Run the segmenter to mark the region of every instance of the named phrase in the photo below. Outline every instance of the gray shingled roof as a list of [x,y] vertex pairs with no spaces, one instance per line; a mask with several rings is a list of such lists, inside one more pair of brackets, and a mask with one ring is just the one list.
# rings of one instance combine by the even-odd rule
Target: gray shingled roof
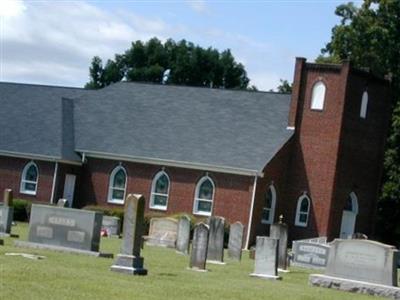
[[25,84],[9,83],[0,82],[0,153],[25,157],[42,157],[46,159],[73,161],[80,161],[80,158],[74,150],[74,146],[72,106],[69,100],[62,100],[62,97],[76,97],[88,92],[82,89],[47,86]]
[[162,164],[197,166],[210,166],[223,169],[241,170],[251,173],[261,173],[266,164],[292,135],[292,131],[287,129],[290,95],[273,93],[239,91],[189,87],[120,82],[98,92],[81,97],[74,102],[75,138],[76,150],[100,156],[120,157],[137,161],[157,161]]
[[292,135],[292,131],[286,129],[289,109],[290,95],[260,92],[253,92],[121,82],[97,91],[88,91],[81,89],[10,83],[0,83],[0,155],[32,156],[65,161],[81,161],[77,152],[83,152],[88,156],[92,156],[161,164],[192,167],[208,170],[217,170],[250,174],[261,173],[266,164]]

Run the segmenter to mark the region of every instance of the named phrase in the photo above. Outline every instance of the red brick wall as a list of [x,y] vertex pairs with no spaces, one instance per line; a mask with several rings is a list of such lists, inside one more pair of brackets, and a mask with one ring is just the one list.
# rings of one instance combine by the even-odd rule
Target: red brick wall
[[278,221],[279,215],[283,214],[286,223],[286,218],[288,210],[285,199],[286,181],[288,161],[292,150],[291,140],[285,144],[264,169],[264,177],[258,178],[253,211],[252,226],[249,243],[250,246],[254,244],[257,236],[269,236],[269,229],[270,225],[261,223],[263,207],[265,206],[265,194],[272,183],[276,191],[276,202],[274,218],[274,222]]
[[[154,210],[149,208],[149,202],[153,177],[161,170],[160,166],[151,165],[127,162],[121,162],[127,173],[128,179],[126,192],[144,194],[146,201],[146,213],[151,211],[169,215],[181,212],[192,213],[196,184],[207,172],[180,168],[166,167],[165,171],[168,175],[170,179],[170,188],[167,211]],[[209,175],[213,180],[216,187],[214,198],[213,215],[217,215],[224,216],[230,224],[240,220],[247,228],[252,193],[253,179],[252,177],[209,172]],[[112,171],[120,162],[111,160],[107,160],[88,158],[87,162],[84,166],[82,177],[80,205],[95,204],[103,206],[118,207],[122,207],[122,205],[107,203],[109,181],[109,177]]]
[[[390,93],[388,84],[369,75],[357,72],[350,73],[345,105],[339,156],[339,161],[336,179],[336,189],[331,214],[330,234],[332,238],[340,235],[341,218],[345,202],[351,192],[357,194],[359,211],[356,221],[355,232],[360,232],[370,235],[373,231],[375,220],[376,206],[380,185],[383,161],[384,147],[390,114]],[[366,89],[368,93],[368,106],[366,119],[360,118],[360,111],[362,95]]]
[[50,201],[53,180],[54,168],[55,162],[50,162],[35,160],[34,161],[38,168],[39,176],[36,196],[30,195],[20,193],[20,186],[22,173],[25,165],[32,160],[26,159],[0,156],[0,183],[1,199],[5,188],[11,188],[13,191],[14,198],[24,199],[34,201],[39,201],[49,203]]
[[[310,237],[328,235],[329,213],[333,194],[342,118],[346,87],[346,81],[349,69],[348,63],[340,67],[307,64],[302,60],[298,60],[296,65],[295,80],[293,89],[291,114],[290,119],[295,127],[295,134],[293,138],[293,151],[290,158],[287,184],[286,189],[286,221],[290,227],[289,240]],[[294,226],[297,200],[303,193],[307,193],[311,201],[310,213],[307,227]],[[311,95],[314,84],[320,79],[326,84],[326,91],[323,111],[311,110]],[[292,108],[296,106],[297,112]]]

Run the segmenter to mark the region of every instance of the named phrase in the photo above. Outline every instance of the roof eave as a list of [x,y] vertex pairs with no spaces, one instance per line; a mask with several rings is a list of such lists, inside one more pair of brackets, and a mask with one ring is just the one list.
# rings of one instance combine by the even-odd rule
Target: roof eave
[[76,149],[76,151],[81,153],[86,157],[98,158],[103,159],[119,160],[131,162],[148,164],[155,165],[168,166],[182,168],[199,170],[216,172],[239,175],[250,176],[254,176],[263,177],[264,175],[262,171],[241,168],[237,168],[225,166],[220,166],[198,163],[170,160],[154,158],[142,157],[128,156],[102,152],[84,150],[82,149]]
[[82,165],[82,162],[78,161],[71,160],[65,159],[61,157],[42,155],[38,154],[26,153],[17,152],[7,151],[0,150],[0,156],[29,159],[45,161],[56,162],[75,165]]

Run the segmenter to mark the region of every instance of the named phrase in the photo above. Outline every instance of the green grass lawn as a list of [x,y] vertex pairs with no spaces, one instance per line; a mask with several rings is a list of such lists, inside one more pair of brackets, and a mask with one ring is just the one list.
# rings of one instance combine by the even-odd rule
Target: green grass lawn
[[[145,266],[148,270],[148,276],[135,276],[116,273],[109,270],[113,260],[80,255],[40,250],[17,248],[13,246],[14,238],[5,238],[5,246],[0,246],[0,299],[27,299],[31,300],[60,299],[108,299],[205,299],[209,300],[218,299],[358,299],[378,299],[374,297],[321,288],[309,287],[308,282],[308,276],[312,271],[299,268],[290,268],[291,272],[282,274],[283,279],[279,281],[271,281],[250,277],[249,273],[253,272],[254,262],[248,258],[248,252],[244,252],[242,263],[226,260],[226,265],[207,265],[209,272],[204,273],[187,270],[189,257],[177,254],[173,249],[146,246],[142,252]],[[101,251],[118,253],[121,240],[116,238],[103,238],[101,242]],[[8,252],[20,252],[44,255],[46,258],[42,260],[32,260],[18,256],[4,256]],[[20,239],[26,240],[28,226],[23,222],[12,228],[12,232],[20,235]]]

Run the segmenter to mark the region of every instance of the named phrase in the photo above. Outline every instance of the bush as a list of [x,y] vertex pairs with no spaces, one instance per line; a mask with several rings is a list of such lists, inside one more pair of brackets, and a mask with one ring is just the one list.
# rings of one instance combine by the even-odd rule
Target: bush
[[19,199],[13,199],[13,206],[14,210],[13,217],[14,221],[28,221],[29,219],[32,202],[27,200]]

